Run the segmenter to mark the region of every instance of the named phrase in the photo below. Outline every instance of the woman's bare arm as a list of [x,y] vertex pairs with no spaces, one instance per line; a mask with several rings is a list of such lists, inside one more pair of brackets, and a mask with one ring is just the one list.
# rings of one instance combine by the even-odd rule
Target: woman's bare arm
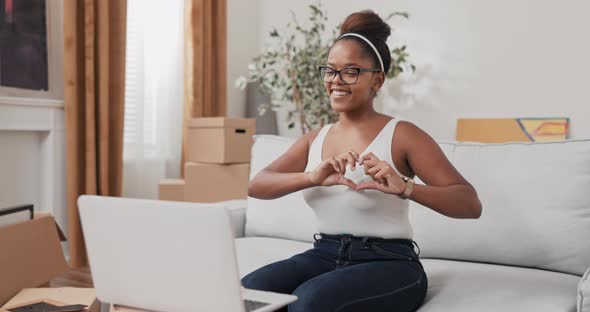
[[308,133],[299,139],[283,154],[268,166],[262,170],[249,182],[248,191],[249,196],[261,199],[273,199],[313,186],[309,178],[308,173],[304,172],[307,165],[308,154],[311,144],[317,135],[320,129],[318,129]]
[[456,169],[446,157],[436,142],[426,133],[416,126],[408,122],[399,123],[404,139],[399,141],[403,146],[402,150],[406,151],[406,157],[408,164],[414,173],[423,181],[426,185],[416,185],[409,198],[444,215],[454,218],[480,218],[482,211],[482,206],[475,189]]

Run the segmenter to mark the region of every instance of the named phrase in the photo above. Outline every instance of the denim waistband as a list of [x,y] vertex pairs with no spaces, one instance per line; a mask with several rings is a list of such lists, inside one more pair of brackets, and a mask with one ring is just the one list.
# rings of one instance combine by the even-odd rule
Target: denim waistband
[[397,243],[407,245],[413,249],[415,245],[418,250],[418,257],[420,253],[420,249],[418,245],[414,240],[401,238],[386,238],[366,236],[356,236],[349,234],[336,234],[314,233],[313,237],[315,241],[322,239],[337,241],[342,242],[342,241],[355,242],[359,242],[365,245],[371,243],[377,242],[382,243]]

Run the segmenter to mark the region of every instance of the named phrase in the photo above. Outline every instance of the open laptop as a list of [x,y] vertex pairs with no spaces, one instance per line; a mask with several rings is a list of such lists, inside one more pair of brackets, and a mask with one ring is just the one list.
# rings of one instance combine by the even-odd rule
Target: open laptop
[[245,289],[241,286],[229,216],[226,208],[221,204],[190,203],[93,196],[84,195],[77,200],[93,279],[98,299],[104,302],[155,311],[190,312],[200,311],[257,312],[273,311],[296,300],[296,296]]

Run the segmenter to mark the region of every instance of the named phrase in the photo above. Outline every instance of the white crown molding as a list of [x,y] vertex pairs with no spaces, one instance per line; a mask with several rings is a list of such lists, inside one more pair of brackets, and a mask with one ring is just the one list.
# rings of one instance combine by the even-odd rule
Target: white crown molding
[[64,100],[52,99],[32,98],[16,97],[4,96],[0,96],[0,105],[15,105],[32,107],[53,108],[64,108]]

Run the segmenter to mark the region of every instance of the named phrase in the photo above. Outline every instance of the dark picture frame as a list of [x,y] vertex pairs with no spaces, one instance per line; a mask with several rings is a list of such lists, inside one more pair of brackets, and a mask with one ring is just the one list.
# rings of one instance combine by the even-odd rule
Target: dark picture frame
[[48,64],[46,0],[0,0],[0,86],[31,90],[40,90],[47,91],[49,87],[49,77]]
[[[10,0],[14,11],[26,5],[19,4],[22,2],[26,4],[32,2],[44,4],[45,34],[47,73],[47,89],[42,88],[36,89],[8,86],[0,82],[0,105],[5,104],[13,105],[17,104],[28,105],[54,107],[63,107],[64,91],[64,6],[64,0]],[[0,14],[0,21],[3,21],[3,26],[7,24],[6,8],[8,0],[0,0],[0,8],[3,8]],[[42,13],[40,8],[33,15],[41,16]],[[16,18],[20,18],[18,14]]]

